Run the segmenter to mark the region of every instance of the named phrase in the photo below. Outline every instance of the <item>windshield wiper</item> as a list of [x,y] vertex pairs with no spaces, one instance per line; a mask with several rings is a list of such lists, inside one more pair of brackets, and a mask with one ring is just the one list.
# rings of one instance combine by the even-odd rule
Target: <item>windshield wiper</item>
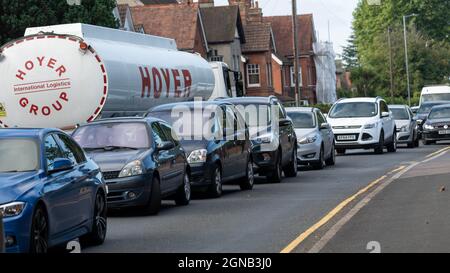
[[132,147],[122,146],[107,146],[103,148],[106,151],[111,151],[115,150],[124,149],[139,150],[139,148]]

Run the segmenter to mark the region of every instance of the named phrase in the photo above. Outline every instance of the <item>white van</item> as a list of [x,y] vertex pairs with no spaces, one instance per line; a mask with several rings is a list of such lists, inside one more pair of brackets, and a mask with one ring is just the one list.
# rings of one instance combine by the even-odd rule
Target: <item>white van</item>
[[435,86],[427,86],[422,89],[420,100],[420,106],[423,102],[436,101],[449,101],[450,103],[450,86],[448,85],[437,85]]

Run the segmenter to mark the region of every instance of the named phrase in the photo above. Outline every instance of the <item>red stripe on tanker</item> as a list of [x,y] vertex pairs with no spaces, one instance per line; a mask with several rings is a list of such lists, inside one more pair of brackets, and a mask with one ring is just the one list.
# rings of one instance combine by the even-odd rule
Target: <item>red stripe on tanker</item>
[[[0,82],[0,104],[5,110],[0,119],[2,125],[25,127],[52,127],[65,128],[93,120],[99,117],[106,117],[114,115],[143,114],[153,106],[165,103],[188,100],[194,97],[210,98],[214,90],[214,76],[210,63],[195,54],[178,51],[174,40],[135,33],[81,24],[71,24],[27,29],[24,38],[0,48],[0,74],[3,78]],[[86,43],[90,47],[80,46],[81,42]],[[55,33],[48,36],[44,33]],[[61,39],[51,39],[57,37]]]

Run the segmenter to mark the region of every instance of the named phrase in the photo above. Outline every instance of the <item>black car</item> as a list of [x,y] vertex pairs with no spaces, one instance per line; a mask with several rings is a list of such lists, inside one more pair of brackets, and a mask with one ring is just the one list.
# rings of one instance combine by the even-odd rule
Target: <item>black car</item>
[[288,117],[284,108],[278,99],[274,96],[269,97],[247,97],[223,99],[223,101],[233,103],[242,115],[250,129],[251,135],[253,159],[258,168],[258,173],[267,177],[268,182],[281,183],[283,170],[286,177],[297,177],[297,140],[292,121]]
[[83,147],[88,154],[100,167],[109,189],[108,198],[108,208],[115,209],[130,207],[141,207],[146,214],[154,215],[159,212],[162,199],[174,199],[177,205],[186,205],[190,203],[191,191],[189,177],[189,168],[184,151],[179,142],[174,136],[170,125],[161,120],[150,118],[116,118],[96,121],[82,126],[75,130],[72,137]]
[[254,179],[253,166],[253,160],[251,154],[251,145],[248,130],[243,119],[235,110],[232,104],[220,102],[204,102],[200,104],[192,102],[161,105],[152,109],[147,115],[162,119],[173,125],[174,130],[178,135],[181,143],[186,152],[191,172],[191,183],[194,188],[200,190],[207,190],[211,197],[218,197],[222,195],[222,184],[227,183],[233,184],[238,182],[242,190],[249,190],[253,188]]
[[450,140],[450,104],[443,105],[433,106],[430,112],[426,119],[426,121],[423,125],[423,142],[426,146],[437,142],[435,141]]
[[450,103],[449,101],[427,101],[429,102],[424,102],[422,103],[417,111],[415,118],[417,122],[418,126],[419,139],[420,138],[422,138],[423,126],[431,110],[434,106],[446,104]]

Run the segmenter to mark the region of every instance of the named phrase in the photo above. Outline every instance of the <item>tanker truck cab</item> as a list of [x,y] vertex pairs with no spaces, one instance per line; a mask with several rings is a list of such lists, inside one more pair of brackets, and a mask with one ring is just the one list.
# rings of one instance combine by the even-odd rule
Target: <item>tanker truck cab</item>
[[209,99],[212,100],[220,98],[236,97],[236,91],[233,92],[231,81],[230,73],[232,73],[227,64],[222,62],[210,62],[211,67],[214,75],[215,83],[214,91],[212,95]]

